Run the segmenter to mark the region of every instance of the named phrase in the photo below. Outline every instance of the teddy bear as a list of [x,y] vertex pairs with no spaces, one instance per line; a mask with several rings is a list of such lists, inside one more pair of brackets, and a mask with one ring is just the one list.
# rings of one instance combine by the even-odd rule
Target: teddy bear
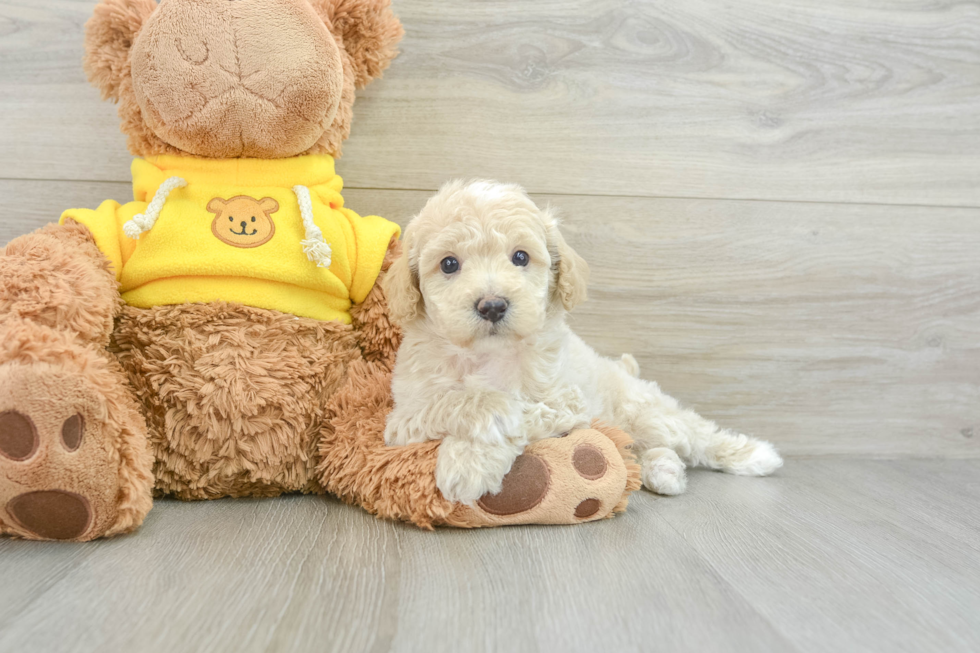
[[350,131],[356,90],[381,74],[394,56],[403,28],[384,0],[146,0],[100,0],[86,26],[84,68],[105,99],[115,100],[133,159],[133,202],[107,201],[95,209],[68,209],[57,222],[9,242],[0,256],[0,534],[25,538],[84,541],[133,531],[144,521],[156,496],[195,500],[225,497],[270,497],[285,493],[333,494],[380,517],[408,521],[426,529],[441,525],[471,527],[532,523],[570,524],[605,518],[623,510],[640,480],[625,433],[601,424],[533,444],[515,463],[500,492],[468,505],[451,504],[437,491],[434,474],[439,442],[388,448],[383,443],[384,418],[391,407],[390,377],[400,338],[379,282],[400,252],[399,225],[376,216],[361,216],[345,206],[335,162]]

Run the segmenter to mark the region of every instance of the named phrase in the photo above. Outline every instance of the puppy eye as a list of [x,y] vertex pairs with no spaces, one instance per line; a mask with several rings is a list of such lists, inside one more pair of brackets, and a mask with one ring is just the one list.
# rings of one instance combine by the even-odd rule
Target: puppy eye
[[450,256],[443,258],[440,264],[440,267],[443,273],[448,274],[452,274],[459,270],[459,261],[454,257]]
[[513,254],[512,261],[514,265],[523,267],[529,265],[530,258],[528,254],[523,250],[519,250]]
[[251,222],[253,222],[253,224],[256,220],[255,216],[251,217]]

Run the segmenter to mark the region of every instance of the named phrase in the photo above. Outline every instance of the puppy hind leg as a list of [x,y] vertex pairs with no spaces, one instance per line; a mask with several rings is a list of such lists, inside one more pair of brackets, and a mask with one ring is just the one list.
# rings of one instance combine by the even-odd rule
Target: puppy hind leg
[[783,460],[773,445],[769,442],[727,430],[718,430],[710,436],[709,440],[703,448],[702,453],[706,466],[736,475],[763,476],[771,474],[783,465]]
[[687,482],[685,470],[686,466],[674,450],[664,447],[656,447],[646,450],[641,457],[641,476],[644,486],[652,491],[662,495],[678,495],[685,491]]
[[[733,474],[763,476],[772,473],[782,465],[782,459],[770,443],[724,429],[693,411],[681,408],[676,400],[660,391],[656,384],[637,379],[627,379],[625,396],[629,399],[618,410],[623,416],[621,423],[628,426],[640,449],[655,451],[667,447],[674,450],[684,462],[692,466],[703,466]],[[641,453],[644,479],[659,474],[651,468],[662,456],[655,454],[649,460]],[[657,492],[656,483],[646,485]]]
[[738,475],[762,476],[770,474],[782,466],[782,459],[770,443],[743,434],[720,428],[716,423],[701,416],[694,411],[680,408],[674,399],[662,395],[663,399],[658,405],[651,405],[644,415],[646,424],[655,426],[655,430],[660,430],[662,441],[669,443],[689,465],[706,467]]

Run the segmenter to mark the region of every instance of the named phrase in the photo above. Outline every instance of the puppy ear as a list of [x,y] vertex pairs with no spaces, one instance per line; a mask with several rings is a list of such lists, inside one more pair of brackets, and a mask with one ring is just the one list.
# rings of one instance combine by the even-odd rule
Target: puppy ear
[[157,7],[155,0],[103,0],[95,7],[93,15],[85,25],[85,50],[83,66],[90,82],[100,90],[103,99],[118,100],[124,78],[130,76],[130,51],[137,33],[150,15]]
[[585,260],[574,251],[567,243],[555,223],[551,230],[553,240],[552,253],[553,267],[557,267],[554,294],[555,301],[560,301],[565,310],[569,311],[587,299],[587,291],[589,275],[589,268]]
[[351,60],[357,88],[362,88],[373,79],[380,76],[397,53],[396,46],[404,33],[401,23],[390,8],[390,0],[312,0],[312,4],[333,34],[337,37],[338,44]]
[[394,323],[401,325],[405,325],[417,319],[423,307],[423,299],[420,289],[417,269],[413,271],[410,259],[410,244],[406,238],[401,256],[395,259],[388,270],[382,284],[388,302],[389,316]]

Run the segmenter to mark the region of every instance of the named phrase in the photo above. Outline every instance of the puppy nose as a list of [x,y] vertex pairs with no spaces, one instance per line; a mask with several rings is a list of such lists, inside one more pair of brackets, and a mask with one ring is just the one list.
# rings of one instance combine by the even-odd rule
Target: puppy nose
[[509,305],[508,300],[498,297],[484,297],[477,302],[476,309],[482,318],[493,323],[500,321],[504,316]]
[[247,223],[244,221],[243,221],[240,223],[243,229],[245,229],[247,227]]

